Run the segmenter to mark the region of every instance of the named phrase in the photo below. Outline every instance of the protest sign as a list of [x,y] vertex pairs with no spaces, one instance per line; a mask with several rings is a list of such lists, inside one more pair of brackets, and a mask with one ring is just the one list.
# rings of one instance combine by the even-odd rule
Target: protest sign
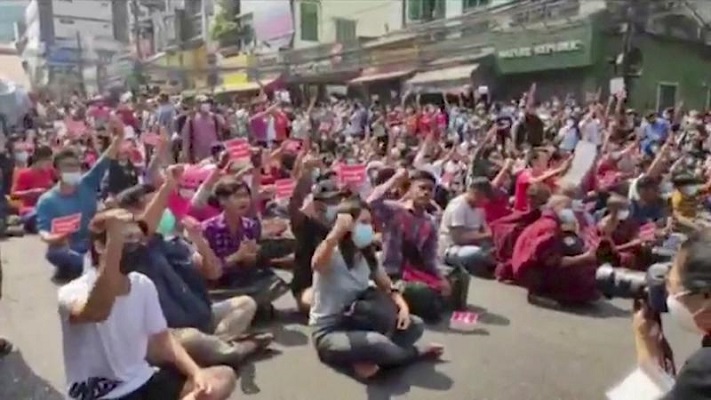
[[366,179],[366,166],[362,164],[356,164],[352,165],[341,165],[338,171],[338,177],[340,182],[345,185],[351,185],[358,186],[364,183]]
[[275,193],[275,199],[286,199],[290,198],[294,190],[297,182],[293,179],[287,178],[289,179],[282,179],[274,181]]
[[654,223],[649,223],[642,225],[639,229],[639,236],[640,240],[645,241],[654,241],[656,238],[656,232],[657,228]]
[[577,144],[571,166],[560,181],[567,184],[580,185],[583,180],[593,167],[597,158],[597,146],[593,143],[581,140]]
[[457,311],[452,313],[450,320],[450,329],[460,331],[472,331],[476,329],[478,323],[479,315],[475,313],[466,311]]
[[51,223],[51,233],[60,235],[69,234],[73,233],[79,230],[81,222],[81,213],[77,213],[66,216],[53,219]]
[[145,145],[153,146],[157,145],[160,139],[160,137],[157,133],[153,132],[145,132],[141,137],[142,140]]
[[229,154],[231,159],[235,160],[242,159],[249,159],[251,154],[250,150],[250,146],[247,140],[240,138],[229,140],[224,142],[225,147]]

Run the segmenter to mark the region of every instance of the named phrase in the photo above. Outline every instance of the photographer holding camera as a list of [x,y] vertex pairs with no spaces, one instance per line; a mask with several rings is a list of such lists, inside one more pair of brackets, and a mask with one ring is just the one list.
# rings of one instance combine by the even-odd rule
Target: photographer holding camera
[[[689,238],[680,248],[666,277],[666,306],[673,320],[684,329],[704,336],[701,349],[697,350],[686,362],[675,378],[676,380],[672,388],[662,399],[667,400],[694,400],[711,399],[711,232],[706,231]],[[664,358],[664,349],[660,338],[662,334],[661,327],[652,316],[649,305],[645,304],[635,313],[633,323],[638,361],[640,365],[651,363],[660,364]]]

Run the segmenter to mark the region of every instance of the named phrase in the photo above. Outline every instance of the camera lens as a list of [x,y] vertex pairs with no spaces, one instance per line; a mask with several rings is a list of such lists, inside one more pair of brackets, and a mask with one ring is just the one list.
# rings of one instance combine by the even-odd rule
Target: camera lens
[[596,284],[599,291],[607,298],[617,298],[632,299],[643,298],[646,296],[647,280],[645,272],[632,271],[622,268],[615,268],[609,264],[605,264],[596,270]]

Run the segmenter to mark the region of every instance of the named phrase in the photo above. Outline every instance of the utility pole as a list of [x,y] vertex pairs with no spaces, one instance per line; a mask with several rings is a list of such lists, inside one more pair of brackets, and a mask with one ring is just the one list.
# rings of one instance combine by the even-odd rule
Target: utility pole
[[84,79],[84,55],[81,37],[81,32],[77,30],[76,34],[77,52],[77,65],[80,88],[80,91],[82,95],[86,96],[86,91]]
[[136,55],[139,62],[143,59],[141,46],[140,41],[139,11],[139,7],[138,0],[132,0],[131,5],[131,9],[133,20],[133,26],[134,24],[133,32],[134,36],[135,44]]

